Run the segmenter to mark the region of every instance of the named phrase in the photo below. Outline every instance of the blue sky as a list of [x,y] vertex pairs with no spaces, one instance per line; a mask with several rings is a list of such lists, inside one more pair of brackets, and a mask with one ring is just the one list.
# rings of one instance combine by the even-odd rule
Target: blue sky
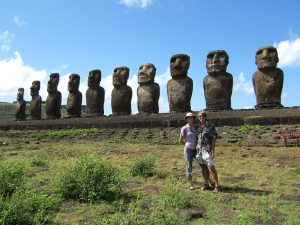
[[205,62],[208,51],[219,49],[226,50],[229,56],[229,64],[227,70],[234,78],[234,85],[231,102],[234,109],[253,108],[256,103],[252,83],[252,75],[257,69],[255,63],[255,53],[258,48],[268,45],[277,47],[280,61],[278,67],[284,71],[285,77],[281,103],[287,107],[300,105],[300,65],[300,0],[251,0],[246,1],[228,0],[78,0],[3,0],[1,4],[0,23],[0,101],[13,102],[19,87],[25,87],[25,100],[30,101],[29,88],[33,80],[41,80],[40,94],[45,101],[47,96],[46,85],[51,72],[59,72],[61,77],[58,89],[62,92],[64,105],[68,96],[67,85],[69,73],[78,73],[81,78],[80,89],[84,96],[83,100],[85,104],[85,94],[87,87],[87,76],[90,70],[99,68],[102,72],[102,80],[100,85],[105,88],[105,115],[111,114],[110,98],[112,87],[112,74],[115,67],[126,66],[131,69],[128,84],[133,89],[132,112],[137,113],[137,101],[136,96],[138,67],[144,63],[152,63],[157,67],[156,82],[160,84],[160,113],[169,111],[166,88],[166,83],[170,79],[169,62],[172,55],[181,53],[188,54],[191,59],[189,75],[194,80],[194,87],[191,105],[194,111],[206,108],[202,84],[203,78],[206,74]]

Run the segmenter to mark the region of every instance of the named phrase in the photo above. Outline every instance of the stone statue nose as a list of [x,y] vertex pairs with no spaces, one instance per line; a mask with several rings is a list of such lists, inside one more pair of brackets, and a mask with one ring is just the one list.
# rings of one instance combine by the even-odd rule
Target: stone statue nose
[[262,53],[262,59],[269,58],[270,58],[269,52],[268,49],[264,49]]
[[175,64],[176,68],[178,65],[180,67],[182,64],[182,59],[178,58],[177,58],[175,62]]
[[213,62],[215,62],[219,61],[219,57],[216,53],[213,57]]

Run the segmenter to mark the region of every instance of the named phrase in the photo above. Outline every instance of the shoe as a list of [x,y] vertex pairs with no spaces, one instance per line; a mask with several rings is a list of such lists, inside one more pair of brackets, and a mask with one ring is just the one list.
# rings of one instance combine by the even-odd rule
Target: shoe
[[220,188],[216,186],[213,191],[215,193],[220,192]]
[[194,186],[191,185],[189,188],[189,190],[195,190]]
[[209,184],[212,189],[216,188],[215,187],[215,182],[213,180],[209,180]]
[[201,186],[201,190],[204,191],[209,189],[209,184],[204,184],[202,188]]

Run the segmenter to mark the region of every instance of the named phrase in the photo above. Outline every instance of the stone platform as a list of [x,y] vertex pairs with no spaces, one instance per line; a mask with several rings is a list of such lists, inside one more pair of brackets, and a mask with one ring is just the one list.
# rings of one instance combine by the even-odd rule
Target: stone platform
[[[152,128],[179,127],[183,126],[186,122],[184,118],[186,113],[159,113],[161,114],[141,115],[138,114],[134,115],[112,116],[91,117],[71,118],[65,118],[54,120],[37,120],[15,121],[0,121],[0,130],[34,130],[57,129],[84,128],[130,128]],[[300,107],[290,107],[288,108],[259,110],[251,109],[236,110],[214,111],[207,111],[208,120],[217,127],[230,126],[240,126],[245,124],[256,125],[256,124],[263,125],[279,125],[300,124]]]

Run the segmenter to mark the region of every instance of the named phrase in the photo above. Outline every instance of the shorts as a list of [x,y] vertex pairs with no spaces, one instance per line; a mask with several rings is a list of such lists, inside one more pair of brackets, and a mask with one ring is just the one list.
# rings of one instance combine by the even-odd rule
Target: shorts
[[203,148],[204,149],[199,150],[196,156],[196,161],[200,164],[205,164],[209,166],[215,165],[214,164],[214,160],[212,159],[210,154]]

